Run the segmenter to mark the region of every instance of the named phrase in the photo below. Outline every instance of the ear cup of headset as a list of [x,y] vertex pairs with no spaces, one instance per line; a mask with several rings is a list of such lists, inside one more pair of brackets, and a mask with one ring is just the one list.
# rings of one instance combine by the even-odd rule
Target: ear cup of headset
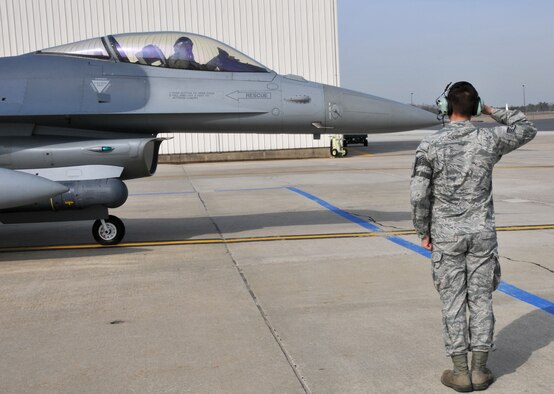
[[449,108],[449,104],[447,98],[444,96],[443,96],[438,99],[437,98],[436,104],[440,114],[447,115],[448,113]]
[[473,114],[474,116],[478,116],[481,115],[484,104],[483,100],[479,97],[478,96],[477,104]]

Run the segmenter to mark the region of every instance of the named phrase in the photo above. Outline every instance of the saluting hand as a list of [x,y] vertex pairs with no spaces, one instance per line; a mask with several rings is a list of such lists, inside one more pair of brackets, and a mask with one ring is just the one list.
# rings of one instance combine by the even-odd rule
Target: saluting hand
[[494,107],[488,105],[484,105],[483,110],[482,108],[482,113],[486,115],[491,115],[493,113],[494,109]]

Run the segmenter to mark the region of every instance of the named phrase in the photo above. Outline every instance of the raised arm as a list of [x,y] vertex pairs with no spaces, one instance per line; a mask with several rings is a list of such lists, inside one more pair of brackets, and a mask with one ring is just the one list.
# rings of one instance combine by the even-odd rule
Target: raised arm
[[483,113],[489,115],[498,122],[508,127],[497,127],[490,129],[495,135],[500,154],[504,155],[516,149],[530,141],[535,137],[537,130],[533,123],[531,123],[521,111],[500,109],[495,108],[485,105]]

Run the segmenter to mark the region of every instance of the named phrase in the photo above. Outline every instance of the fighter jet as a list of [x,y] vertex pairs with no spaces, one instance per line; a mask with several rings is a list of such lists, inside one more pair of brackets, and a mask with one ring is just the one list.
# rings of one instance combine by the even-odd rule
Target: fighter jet
[[159,147],[163,139],[156,137],[161,132],[228,132],[329,134],[391,132],[422,128],[437,124],[435,115],[417,108],[370,95],[310,81],[296,75],[280,75],[231,47],[211,38],[191,33],[171,32],[154,32],[109,35],[41,50],[19,56],[0,58],[0,221],[4,223],[23,223],[52,221],[95,220],[92,232],[97,242],[108,245],[118,243],[124,238],[125,228],[121,220],[109,214],[109,209],[121,206],[128,198],[124,180],[154,175],[157,165]]

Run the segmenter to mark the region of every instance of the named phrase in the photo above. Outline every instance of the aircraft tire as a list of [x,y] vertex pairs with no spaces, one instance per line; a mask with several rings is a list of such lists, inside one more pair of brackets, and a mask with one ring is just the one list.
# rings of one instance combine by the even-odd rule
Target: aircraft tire
[[332,149],[331,152],[331,156],[333,157],[337,157],[339,154],[337,149]]
[[347,149],[343,149],[344,151],[343,157],[347,156],[348,152],[348,150]]
[[368,143],[367,139],[365,139],[363,144],[365,148],[366,147],[368,146]]
[[125,235],[125,225],[117,216],[109,215],[108,219],[105,220],[106,225],[106,229],[103,228],[101,220],[96,220],[93,225],[92,230],[93,236],[95,240],[99,243],[103,245],[115,245],[121,242]]

